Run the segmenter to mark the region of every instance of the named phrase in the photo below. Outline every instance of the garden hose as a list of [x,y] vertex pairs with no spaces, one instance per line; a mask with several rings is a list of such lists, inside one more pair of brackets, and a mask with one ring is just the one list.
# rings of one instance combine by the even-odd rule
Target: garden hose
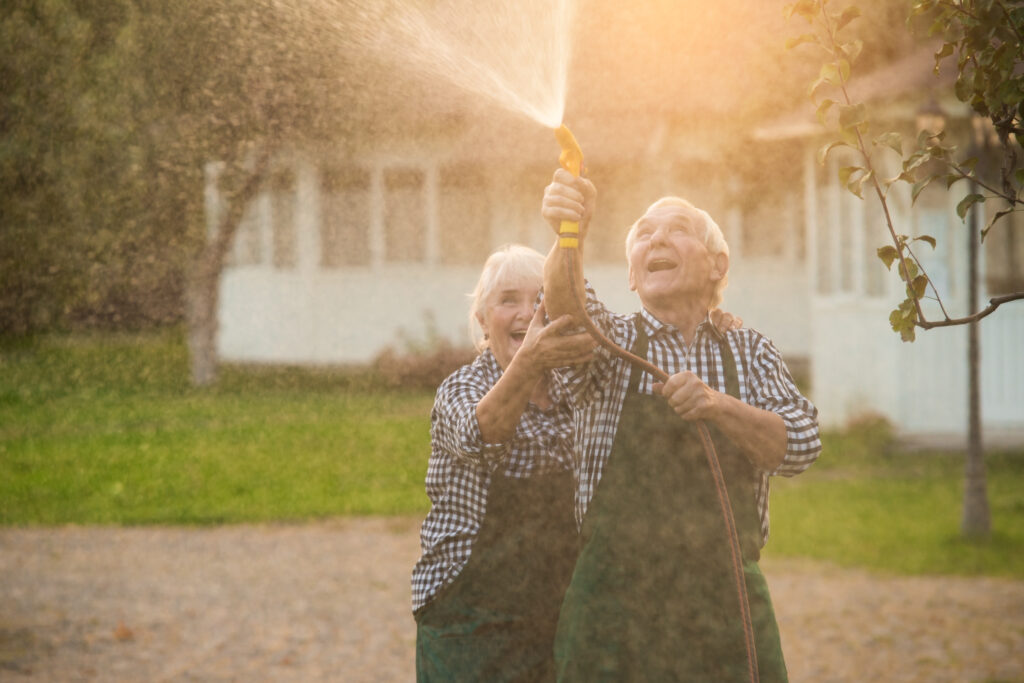
[[[737,529],[724,477],[713,442],[706,426],[702,420],[697,420],[696,424],[706,458],[714,481],[721,510],[728,534],[737,595],[743,622],[749,677],[752,683],[756,683],[759,679],[755,642]],[[597,343],[611,353],[644,370],[663,383],[670,377],[664,370],[618,346],[604,335],[587,315],[584,295],[576,279],[577,263],[580,257],[579,244],[579,223],[570,221],[562,221],[559,228],[559,247],[562,253],[570,296],[577,318]],[[582,152],[574,136],[564,124],[555,130],[555,137],[561,148],[559,164],[575,176],[579,176],[582,170]]]

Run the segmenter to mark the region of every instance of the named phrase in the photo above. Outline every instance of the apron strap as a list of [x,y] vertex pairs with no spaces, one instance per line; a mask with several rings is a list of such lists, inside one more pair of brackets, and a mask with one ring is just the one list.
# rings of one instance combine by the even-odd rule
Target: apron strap
[[[637,333],[637,337],[631,350],[632,353],[640,358],[646,359],[648,347],[648,338],[643,320],[641,315],[638,311],[634,316],[634,325]],[[637,393],[643,371],[637,364],[631,364],[631,370],[628,393],[633,394]]]
[[719,344],[720,354],[723,362],[726,386],[726,393],[738,399],[740,398],[739,386],[737,369],[734,356],[727,339],[723,335],[719,337]]
[[[718,342],[725,378],[725,393],[739,400],[740,396],[737,368],[734,355],[728,342],[724,335],[718,335]],[[631,351],[636,356],[646,359],[649,341],[641,314],[639,312],[634,315],[634,325],[637,336]],[[629,384],[629,393],[636,393],[639,388],[639,384],[643,371],[638,365],[632,365]]]

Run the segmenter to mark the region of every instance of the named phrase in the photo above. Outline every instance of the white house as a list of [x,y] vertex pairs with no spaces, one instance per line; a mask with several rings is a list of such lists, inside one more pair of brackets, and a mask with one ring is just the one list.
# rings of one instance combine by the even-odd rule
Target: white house
[[[838,167],[858,163],[850,152],[832,153],[825,167],[817,163],[816,152],[829,138],[811,116],[789,116],[763,125],[754,137],[765,145],[800,146],[803,151],[802,221],[806,234],[810,299],[810,381],[823,425],[839,426],[862,415],[881,414],[893,422],[904,435],[960,441],[966,432],[968,404],[967,326],[918,330],[916,342],[904,343],[889,327],[888,314],[905,296],[902,282],[877,258],[876,249],[890,242],[880,202],[868,192],[863,202],[838,184]],[[918,125],[944,125],[949,140],[966,152],[973,132],[971,110],[952,96],[949,65],[942,80],[934,77],[932,49],[925,49],[862,80],[853,92],[853,101],[866,101],[880,126],[873,135],[889,129],[902,130],[905,139],[915,140]],[[968,315],[968,229],[956,212],[956,206],[971,189],[964,180],[947,191],[944,182],[933,183],[912,204],[909,184],[893,184],[887,202],[897,234],[930,235],[939,241],[934,251],[919,241],[916,251],[952,319]],[[1024,304],[1011,301],[980,322],[980,387],[983,431],[988,442],[1024,441]],[[979,251],[978,300],[982,308],[992,296],[1024,290],[1024,221],[1016,214],[993,229]],[[944,315],[937,302],[927,301],[924,310],[929,321],[941,320]],[[943,120],[920,121],[922,114],[936,107],[945,112]],[[979,220],[983,227],[998,208],[989,202]],[[899,174],[895,164],[885,169],[888,178]],[[883,163],[898,161],[883,154],[874,157]]]
[[[706,51],[707,68],[688,71],[683,79],[668,65],[652,66],[660,55],[657,36],[637,31],[633,53],[646,80],[612,76],[622,65],[590,52],[581,75],[573,79],[565,120],[581,143],[589,173],[601,193],[586,253],[585,273],[605,301],[620,311],[636,310],[637,301],[627,290],[622,240],[627,226],[651,201],[667,193],[686,196],[718,218],[733,251],[725,308],[772,338],[798,376],[807,379],[824,426],[839,426],[869,412],[886,415],[904,434],[963,435],[966,423],[966,328],[921,331],[915,344],[905,344],[888,327],[888,312],[902,299],[900,282],[873,254],[884,241],[877,202],[862,201],[837,187],[835,167],[821,169],[813,158],[824,132],[799,117],[767,122],[748,136],[721,123],[742,99],[744,84],[713,69],[730,63],[720,54]],[[218,352],[230,361],[312,364],[363,363],[385,349],[440,337],[466,344],[467,297],[490,250],[515,241],[546,251],[553,237],[539,215],[540,198],[557,162],[558,150],[551,130],[463,95],[449,94],[382,114],[396,132],[365,144],[342,139],[315,149],[295,149],[277,159],[272,183],[249,208],[221,283]],[[1024,434],[1024,304],[1010,303],[982,322],[983,404],[985,433]],[[889,203],[901,232],[939,237],[939,249],[925,257],[934,281],[949,287],[944,299],[960,315],[965,301],[963,227],[954,210],[959,197],[936,190],[909,207],[909,191]],[[981,300],[1006,288],[1024,289],[1024,229],[1019,223],[987,241]],[[893,116],[911,125],[923,91],[896,87],[907,96]],[[215,165],[208,166],[207,210],[213,220],[220,210]],[[870,94],[887,102],[892,93]],[[763,38],[763,26],[749,29]]]

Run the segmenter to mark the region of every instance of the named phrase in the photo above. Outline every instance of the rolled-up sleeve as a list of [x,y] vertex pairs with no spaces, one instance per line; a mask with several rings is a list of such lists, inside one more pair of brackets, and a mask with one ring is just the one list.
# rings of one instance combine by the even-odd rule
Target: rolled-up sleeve
[[432,436],[435,448],[449,453],[458,460],[474,466],[493,466],[507,456],[509,443],[486,443],[482,438],[476,410],[477,405],[489,388],[487,384],[471,374],[457,373],[443,383],[437,393],[432,413]]
[[[593,400],[611,381],[614,357],[607,349],[600,345],[595,348],[593,359],[588,362],[560,369],[556,372],[570,394],[573,404],[580,407]],[[588,282],[585,287],[587,314],[599,331],[619,347],[628,348],[632,345],[634,332],[632,327],[624,316],[613,313],[599,300],[593,288]],[[581,332],[586,331],[580,326],[574,331]]]
[[802,472],[812,465],[819,456],[822,449],[816,407],[800,393],[778,350],[767,338],[758,336],[752,356],[751,379],[749,386],[752,405],[779,415],[784,421],[787,434],[787,451],[782,463],[769,475],[790,477]]

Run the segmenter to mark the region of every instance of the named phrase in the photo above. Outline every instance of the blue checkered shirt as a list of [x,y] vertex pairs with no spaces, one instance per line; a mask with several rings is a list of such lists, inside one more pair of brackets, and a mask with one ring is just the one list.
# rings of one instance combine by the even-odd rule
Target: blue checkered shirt
[[[725,375],[718,342],[723,337],[730,347],[736,362],[741,401],[777,414],[784,420],[788,441],[787,452],[781,465],[772,472],[762,471],[756,491],[756,502],[760,518],[763,543],[767,541],[769,530],[769,476],[793,476],[807,469],[819,456],[821,447],[816,407],[799,392],[779,352],[768,338],[754,330],[745,328],[721,334],[708,319],[699,325],[693,342],[687,345],[677,327],[660,322],[644,308],[640,316],[649,339],[648,360],[672,375],[689,369],[713,389],[725,393]],[[557,371],[565,382],[578,413],[576,429],[578,489],[576,503],[577,522],[581,524],[611,452],[618,421],[627,392],[631,366],[600,347],[594,360],[586,364]],[[592,288],[587,285],[587,310],[597,327],[620,347],[631,350],[636,338],[635,317],[612,313],[598,300]],[[638,391],[652,395],[653,378],[644,371]]]
[[499,444],[483,443],[476,412],[477,404],[499,379],[502,371],[490,350],[485,350],[472,363],[457,370],[442,383],[437,392],[431,418],[431,451],[426,478],[426,491],[433,505],[421,528],[421,556],[412,573],[412,604],[414,612],[425,606],[440,589],[454,581],[469,560],[486,511],[488,490],[493,472],[502,471],[506,477],[527,478],[533,475],[569,471],[572,467],[573,419],[567,395],[557,382],[551,381],[548,389],[554,406],[545,411],[531,402],[524,412],[510,441]]

